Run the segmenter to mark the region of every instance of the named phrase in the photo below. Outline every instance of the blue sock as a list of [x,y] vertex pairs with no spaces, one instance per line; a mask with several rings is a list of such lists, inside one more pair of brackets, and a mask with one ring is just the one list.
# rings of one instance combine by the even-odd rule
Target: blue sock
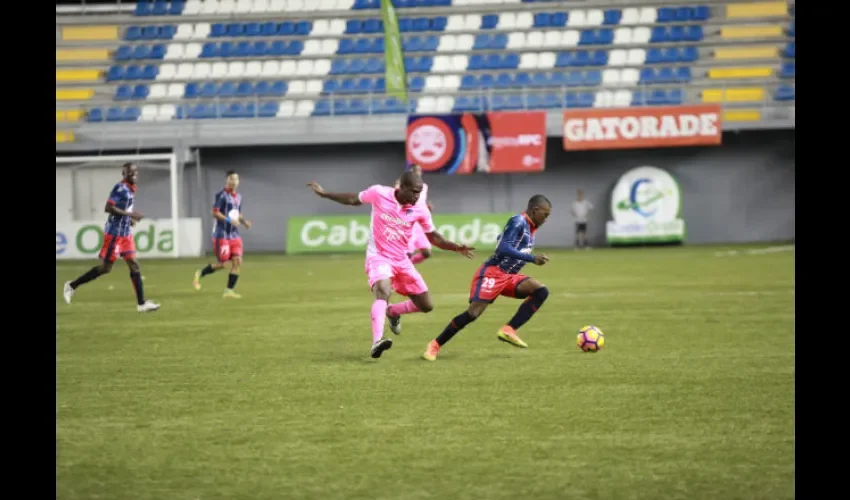
[[511,327],[515,330],[517,330],[529,320],[533,315],[542,305],[545,301],[549,293],[547,287],[541,287],[536,290],[522,303],[514,316],[507,325]]

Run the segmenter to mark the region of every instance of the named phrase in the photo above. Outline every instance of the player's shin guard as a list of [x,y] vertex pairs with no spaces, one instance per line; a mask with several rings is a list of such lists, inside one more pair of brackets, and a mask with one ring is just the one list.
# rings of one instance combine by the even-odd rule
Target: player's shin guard
[[140,272],[131,272],[130,277],[133,284],[134,289],[137,299],[137,304],[141,306],[145,304],[144,295],[143,284]]
[[543,305],[549,294],[548,289],[544,286],[536,290],[522,303],[514,316],[507,325],[516,330],[517,330],[528,321],[539,308]]
[[70,283],[70,288],[74,289],[99,277],[101,273],[99,268],[100,267],[96,266],[91,269]]
[[200,274],[201,278],[207,275],[214,273],[215,271],[211,264],[209,264],[204,268],[203,268]]
[[228,283],[227,288],[228,290],[232,290],[235,288],[239,275],[237,274],[230,273],[228,276]]
[[373,304],[371,310],[371,317],[373,340],[373,344],[377,343],[383,337],[384,325],[386,317],[387,301],[380,299],[376,299]]
[[401,315],[419,312],[419,308],[409,299],[405,301],[400,303],[390,305],[387,311],[389,316],[397,317]]
[[452,319],[452,320],[446,327],[442,333],[436,338],[436,342],[441,346],[448,342],[458,332],[476,319],[470,315],[468,311],[466,311],[461,314]]

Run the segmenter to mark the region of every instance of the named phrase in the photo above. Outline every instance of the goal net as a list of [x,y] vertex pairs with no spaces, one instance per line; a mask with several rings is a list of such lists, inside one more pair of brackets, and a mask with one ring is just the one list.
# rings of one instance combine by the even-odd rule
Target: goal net
[[138,166],[138,188],[133,209],[145,216],[133,229],[138,254],[142,257],[173,258],[190,255],[200,255],[200,243],[200,220],[181,219],[181,177],[176,154],[162,154],[111,155],[97,156],[56,156],[57,259],[96,259],[103,240],[103,228],[107,215],[104,211],[106,201],[115,184],[122,180],[122,166],[130,161]]

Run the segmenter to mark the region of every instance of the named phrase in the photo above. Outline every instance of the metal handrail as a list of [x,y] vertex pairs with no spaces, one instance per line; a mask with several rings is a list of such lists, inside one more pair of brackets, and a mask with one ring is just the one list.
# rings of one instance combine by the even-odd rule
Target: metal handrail
[[[569,106],[569,95],[592,94],[595,101],[599,92],[576,91],[573,87],[549,87],[544,91],[529,88],[513,89],[483,89],[456,94],[452,97],[473,97],[471,105],[462,111],[466,112],[511,111],[559,111],[586,108],[592,106]],[[195,120],[185,117],[200,105],[210,106],[215,114],[210,118],[275,118],[281,101],[255,95],[241,98],[224,98],[217,96],[201,100],[181,99],[171,102],[146,102],[138,105],[106,106],[101,111],[109,112],[108,108],[138,108],[140,114],[145,106],[158,106],[164,104],[173,104],[175,109],[175,119]],[[415,103],[419,103],[422,97],[430,97],[437,101],[441,96],[427,94],[417,98],[399,99],[385,93],[354,94],[328,94],[320,96],[318,100],[306,99],[300,101],[290,100],[297,110],[298,102],[313,101],[310,117],[318,101],[327,102],[327,116],[370,116],[388,114],[417,114]],[[757,102],[731,102],[724,100],[716,103],[723,109],[752,109],[763,110],[794,106],[794,101],[774,101],[772,91],[782,86],[795,87],[795,79],[786,81],[776,82],[765,90],[763,98]],[[608,107],[668,106],[665,102],[654,102],[651,96],[653,90],[659,90],[659,86],[644,84],[621,88],[608,89],[614,99],[618,90],[629,91],[629,101],[619,106],[613,100]],[[681,105],[699,104],[703,101],[693,99],[695,90],[686,83],[664,85],[664,91],[680,91],[683,97]],[[544,94],[558,95],[559,107],[534,106],[531,97]],[[357,113],[338,113],[336,102],[348,103],[353,99],[359,99],[363,106]],[[520,108],[493,106],[493,101],[500,97],[504,98],[519,97]],[[740,87],[729,82],[720,82],[711,90],[720,90],[725,99],[727,89]],[[275,116],[264,117],[261,109],[269,104],[278,104],[274,109]],[[393,104],[392,111],[383,112],[375,105],[380,101],[389,101]],[[232,117],[226,106],[241,104],[242,112],[234,112]],[[253,111],[248,115],[244,110],[250,106]],[[636,92],[640,92],[640,99],[635,100]],[[454,113],[450,110],[439,113]],[[438,112],[432,110],[421,113]]]

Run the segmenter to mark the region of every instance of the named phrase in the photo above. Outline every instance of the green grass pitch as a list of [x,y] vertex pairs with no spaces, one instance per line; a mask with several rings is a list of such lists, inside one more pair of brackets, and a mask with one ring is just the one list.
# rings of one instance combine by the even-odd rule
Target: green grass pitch
[[[434,364],[419,359],[429,340],[466,307],[468,283],[485,254],[471,261],[442,251],[419,266],[431,289],[435,311],[403,317],[403,332],[380,360],[369,359],[371,295],[366,284],[362,255],[291,257],[248,254],[238,288],[243,300],[222,300],[226,270],[205,278],[200,293],[191,288],[192,273],[207,260],[141,261],[147,297],[164,304],[159,312],[138,315],[126,267],[118,262],[113,273],[79,289],[70,307],[61,298],[62,283],[90,268],[93,262],[56,262],[58,498],[135,500],[290,499],[517,499],[778,500],[794,498],[794,251],[764,251],[765,246],[737,246],[555,251],[546,267],[527,266],[524,270],[550,287],[550,299],[519,333],[530,346],[525,351],[495,340],[497,329],[511,317],[520,301],[502,298],[444,348]],[[575,349],[578,328],[594,323],[606,334],[605,348],[595,355]]]

